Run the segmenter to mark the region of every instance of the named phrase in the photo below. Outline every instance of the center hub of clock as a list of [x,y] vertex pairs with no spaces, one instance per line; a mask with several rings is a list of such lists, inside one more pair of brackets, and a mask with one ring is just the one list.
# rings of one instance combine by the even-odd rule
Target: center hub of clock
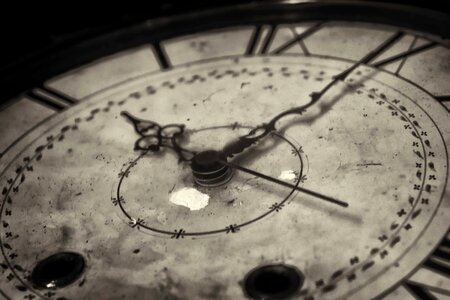
[[226,161],[226,158],[221,152],[213,150],[208,150],[199,153],[194,156],[191,163],[191,167],[194,177],[194,181],[198,184],[202,186],[211,187],[218,186],[224,184],[230,180],[232,176],[232,172],[230,167],[224,164],[223,161]]
[[[189,131],[189,139],[183,141],[193,149],[202,149],[195,152],[189,150],[189,164],[181,164],[178,156],[153,153],[141,154],[124,165],[120,172],[115,197],[111,199],[113,203],[129,220],[129,225],[143,231],[162,234],[178,239],[188,236],[203,236],[221,233],[225,234],[237,232],[246,226],[254,226],[262,219],[279,211],[295,192],[294,188],[279,186],[263,178],[237,170],[241,169],[256,170],[262,174],[269,174],[275,178],[287,173],[294,177],[281,179],[297,186],[303,175],[303,159],[297,144],[280,134],[275,132],[262,141],[251,150],[238,158],[228,159],[227,154],[220,150],[226,141],[235,141],[238,137],[248,133],[251,127],[245,127],[233,129],[233,125],[226,125],[203,128]],[[155,215],[155,207],[159,208]],[[170,151],[162,148],[161,151]]]

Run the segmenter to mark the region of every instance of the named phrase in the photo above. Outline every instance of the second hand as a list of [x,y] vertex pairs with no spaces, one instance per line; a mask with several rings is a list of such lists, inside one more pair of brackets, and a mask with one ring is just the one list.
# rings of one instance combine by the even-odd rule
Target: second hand
[[230,167],[241,171],[258,177],[267,180],[281,185],[287,187],[292,188],[304,193],[315,197],[328,202],[336,204],[343,207],[349,207],[348,203],[319,193],[309,190],[275,178],[244,167],[238,165],[221,159],[220,158],[219,162]]

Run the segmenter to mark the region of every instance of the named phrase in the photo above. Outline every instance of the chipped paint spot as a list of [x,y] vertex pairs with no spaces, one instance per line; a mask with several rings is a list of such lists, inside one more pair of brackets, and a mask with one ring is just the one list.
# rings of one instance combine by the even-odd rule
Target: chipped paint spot
[[281,172],[281,173],[278,177],[278,179],[283,180],[294,180],[296,179],[296,175],[295,171],[291,170],[285,170]]
[[207,206],[210,196],[201,192],[194,188],[184,188],[172,193],[169,201],[174,204],[184,206],[188,208],[192,211],[193,210],[199,210]]

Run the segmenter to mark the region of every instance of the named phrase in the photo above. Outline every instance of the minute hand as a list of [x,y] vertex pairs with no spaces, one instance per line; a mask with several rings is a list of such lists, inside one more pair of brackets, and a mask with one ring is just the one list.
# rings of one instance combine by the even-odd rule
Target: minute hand
[[[390,47],[397,41],[402,37],[403,37],[405,33],[400,31],[391,36],[390,38],[385,41],[358,61],[348,68],[342,72],[337,75],[333,76],[333,80],[320,91],[318,92],[313,92],[311,95],[312,102],[318,101],[327,90],[338,81],[344,81],[348,75],[361,65],[370,63],[373,59]],[[277,117],[281,115],[280,113]]]
[[348,203],[310,190],[298,186],[278,179],[258,172],[241,166],[225,160],[220,160],[220,164],[221,163],[230,167],[255,176],[269,181],[283,186],[297,190],[301,192],[315,197],[316,198],[344,207],[348,207]]
[[230,157],[241,152],[246,148],[254,144],[266,136],[271,132],[276,130],[275,125],[282,117],[293,114],[301,114],[318,101],[336,82],[345,80],[349,74],[362,64],[368,64],[376,57],[390,47],[406,33],[399,31],[393,35],[377,47],[351,66],[337,75],[333,77],[332,81],[319,91],[311,93],[311,101],[307,104],[290,109],[282,112],[277,115],[268,122],[258,126],[248,134],[240,137],[236,140],[226,145],[222,151],[225,156]]

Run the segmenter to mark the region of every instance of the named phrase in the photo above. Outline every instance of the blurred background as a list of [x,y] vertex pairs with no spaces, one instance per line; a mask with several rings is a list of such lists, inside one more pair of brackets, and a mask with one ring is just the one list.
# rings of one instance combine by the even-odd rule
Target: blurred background
[[[124,27],[131,26],[156,17],[169,16],[217,8],[245,3],[276,2],[265,0],[192,0],[188,1],[172,0],[152,0],[143,5],[137,5],[132,2],[117,2],[111,1],[106,5],[98,2],[94,3],[56,2],[50,5],[43,2],[17,3],[4,4],[0,14],[0,76],[3,98],[8,98],[15,94],[20,88],[13,88],[19,79],[23,81],[26,68],[20,74],[13,75],[22,67],[30,64],[30,62],[38,60],[49,52],[53,53],[84,40],[98,36]],[[354,0],[345,2],[366,2],[403,4],[417,7],[422,10],[428,9],[446,13],[450,16],[450,1],[438,1],[434,0],[418,1],[380,1]],[[286,2],[337,2],[332,0],[305,1],[299,0],[286,0]]]
[[[112,0],[110,5],[105,6],[100,3],[90,5],[72,2],[61,2],[51,5],[42,6],[44,3],[20,6],[20,4],[4,5],[0,14],[1,29],[0,36],[1,44],[0,69],[15,61],[30,55],[40,49],[58,44],[71,43],[122,27],[141,22],[146,19],[220,7],[235,4],[253,2],[269,2],[264,0],[251,1],[233,0],[192,0],[188,1],[170,0],[151,0],[143,7],[138,7],[131,2],[120,2],[116,4]],[[423,8],[436,10],[450,14],[450,1],[374,1],[379,2],[397,3],[417,6]]]

